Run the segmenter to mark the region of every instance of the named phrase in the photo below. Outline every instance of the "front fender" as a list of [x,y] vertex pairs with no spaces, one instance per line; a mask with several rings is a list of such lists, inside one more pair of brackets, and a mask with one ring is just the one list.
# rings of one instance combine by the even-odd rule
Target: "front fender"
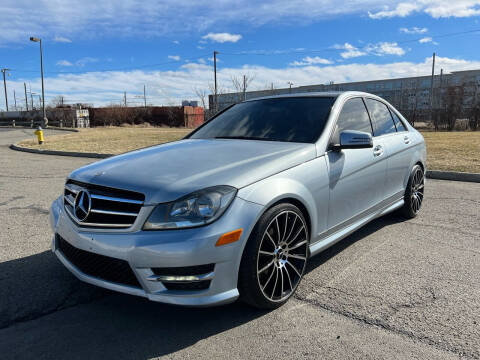
[[240,189],[237,196],[247,201],[253,202],[264,206],[265,211],[274,204],[285,199],[294,199],[300,202],[304,206],[308,213],[309,221],[311,225],[310,237],[312,243],[316,240],[316,236],[323,231],[327,223],[329,194],[328,187],[328,174],[324,157],[320,157],[298,166]]

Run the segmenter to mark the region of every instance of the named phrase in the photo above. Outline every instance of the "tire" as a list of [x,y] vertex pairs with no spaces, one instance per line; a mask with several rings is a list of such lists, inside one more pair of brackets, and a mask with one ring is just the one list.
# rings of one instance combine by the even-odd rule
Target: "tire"
[[412,169],[405,192],[404,199],[404,205],[400,210],[400,214],[407,219],[411,219],[417,216],[421,208],[423,202],[424,194],[424,172],[421,166],[417,164]]
[[238,284],[241,300],[255,307],[262,309],[275,309],[284,304],[295,292],[304,274],[309,252],[309,232],[303,215],[297,207],[288,203],[281,203],[266,211],[256,224],[247,242],[240,265]]

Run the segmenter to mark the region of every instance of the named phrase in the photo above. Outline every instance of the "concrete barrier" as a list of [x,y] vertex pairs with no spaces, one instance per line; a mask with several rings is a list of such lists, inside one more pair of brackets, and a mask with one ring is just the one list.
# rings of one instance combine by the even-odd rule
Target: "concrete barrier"
[[473,182],[480,183],[480,173],[471,173],[459,172],[443,171],[431,170],[427,170],[427,175],[426,173],[427,178],[434,179],[443,180],[458,181],[469,182]]

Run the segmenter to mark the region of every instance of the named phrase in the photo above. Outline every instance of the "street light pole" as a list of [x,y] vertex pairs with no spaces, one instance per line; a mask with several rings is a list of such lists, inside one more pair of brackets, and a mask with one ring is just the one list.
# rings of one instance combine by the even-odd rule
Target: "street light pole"
[[5,75],[6,77],[6,72],[10,70],[11,69],[2,68],[1,71],[3,75],[4,88],[5,96],[6,110],[8,113],[8,97],[7,93],[6,80]]
[[43,61],[42,40],[40,38],[30,37],[30,41],[37,42],[39,42],[40,48],[40,55],[41,75],[42,95],[42,111],[43,115],[44,127],[47,127],[48,123],[48,120],[46,116],[45,105],[44,84],[43,63]]

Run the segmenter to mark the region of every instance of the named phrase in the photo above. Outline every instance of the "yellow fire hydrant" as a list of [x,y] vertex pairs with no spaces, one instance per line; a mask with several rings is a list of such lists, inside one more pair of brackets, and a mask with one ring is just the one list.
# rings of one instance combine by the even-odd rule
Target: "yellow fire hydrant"
[[38,126],[37,130],[33,133],[37,136],[38,142],[39,144],[43,144],[44,140],[43,130],[42,130],[41,126]]

